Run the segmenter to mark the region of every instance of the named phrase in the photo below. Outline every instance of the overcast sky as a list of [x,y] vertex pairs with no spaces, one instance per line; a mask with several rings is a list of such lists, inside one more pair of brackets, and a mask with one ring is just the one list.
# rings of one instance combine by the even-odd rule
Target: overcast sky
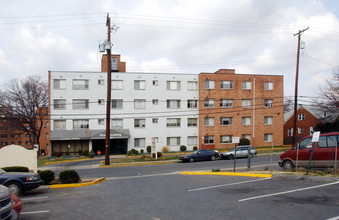
[[29,1],[19,0],[0,0],[0,82],[1,86],[13,79],[31,75],[41,75],[45,80],[49,71],[100,71],[101,54],[98,50],[98,45],[107,39],[106,16],[110,14],[112,22],[118,29],[112,34],[113,54],[121,54],[122,60],[126,62],[128,72],[146,72],[187,73],[214,72],[223,68],[233,68],[238,73],[284,75],[284,96],[293,96],[296,70],[297,36],[293,36],[297,31],[310,27],[302,36],[304,48],[301,52],[300,61],[299,95],[308,97],[317,96],[318,89],[335,70],[339,71],[339,1],[335,0],[177,0],[95,0],[33,0]]

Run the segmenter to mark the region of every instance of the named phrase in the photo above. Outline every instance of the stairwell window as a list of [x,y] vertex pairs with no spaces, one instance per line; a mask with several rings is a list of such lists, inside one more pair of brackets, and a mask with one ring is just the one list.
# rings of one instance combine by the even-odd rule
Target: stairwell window
[[273,117],[271,116],[265,116],[264,119],[264,125],[272,125],[273,123]]
[[214,126],[214,117],[205,117],[204,120],[204,125],[207,126]]

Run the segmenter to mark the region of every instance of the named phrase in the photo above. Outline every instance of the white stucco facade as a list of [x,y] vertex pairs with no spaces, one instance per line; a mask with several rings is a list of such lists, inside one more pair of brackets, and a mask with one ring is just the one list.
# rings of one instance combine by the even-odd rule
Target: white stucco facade
[[[141,150],[152,144],[152,138],[157,137],[157,147],[160,152],[165,145],[172,151],[178,151],[181,145],[186,145],[188,150],[192,150],[194,146],[198,146],[198,74],[133,73],[119,72],[112,72],[111,109],[111,128],[119,133],[113,134],[117,140],[121,134],[127,141],[127,150],[134,149]],[[53,141],[77,141],[88,142],[88,149],[92,151],[92,146],[98,144],[90,136],[96,131],[105,130],[106,123],[107,73],[103,72],[69,72],[51,71],[49,75],[50,91],[51,143],[53,149]],[[74,137],[68,135],[74,132]]]

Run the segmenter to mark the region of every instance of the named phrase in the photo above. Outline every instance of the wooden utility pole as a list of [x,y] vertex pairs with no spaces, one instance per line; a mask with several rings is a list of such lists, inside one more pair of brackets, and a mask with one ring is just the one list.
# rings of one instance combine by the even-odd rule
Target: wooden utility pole
[[105,145],[105,165],[109,165],[110,163],[109,157],[110,151],[110,117],[111,111],[110,113],[111,105],[111,41],[111,26],[109,14],[107,14],[107,20],[106,24],[108,32],[108,41],[107,41],[105,46],[107,46],[106,51],[107,49],[107,66],[108,64],[107,71],[107,91],[106,110],[106,126]]
[[297,56],[296,72],[295,89],[294,107],[293,130],[292,146],[295,144],[296,140],[296,131],[297,111],[297,106],[298,88],[298,82],[299,68],[299,64],[300,48],[301,34],[310,28],[308,27],[305,29],[301,30],[300,29],[298,33],[294,34],[294,36],[298,35],[298,39]]

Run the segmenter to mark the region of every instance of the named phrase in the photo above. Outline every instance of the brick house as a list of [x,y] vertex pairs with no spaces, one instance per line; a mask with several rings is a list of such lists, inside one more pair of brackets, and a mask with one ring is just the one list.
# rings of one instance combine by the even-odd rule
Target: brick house
[[199,73],[199,146],[204,149],[222,149],[234,147],[232,140],[233,137],[248,138],[253,146],[260,146],[283,145],[283,76],[277,75],[235,74],[235,70],[231,69],[222,69],[214,73]]

